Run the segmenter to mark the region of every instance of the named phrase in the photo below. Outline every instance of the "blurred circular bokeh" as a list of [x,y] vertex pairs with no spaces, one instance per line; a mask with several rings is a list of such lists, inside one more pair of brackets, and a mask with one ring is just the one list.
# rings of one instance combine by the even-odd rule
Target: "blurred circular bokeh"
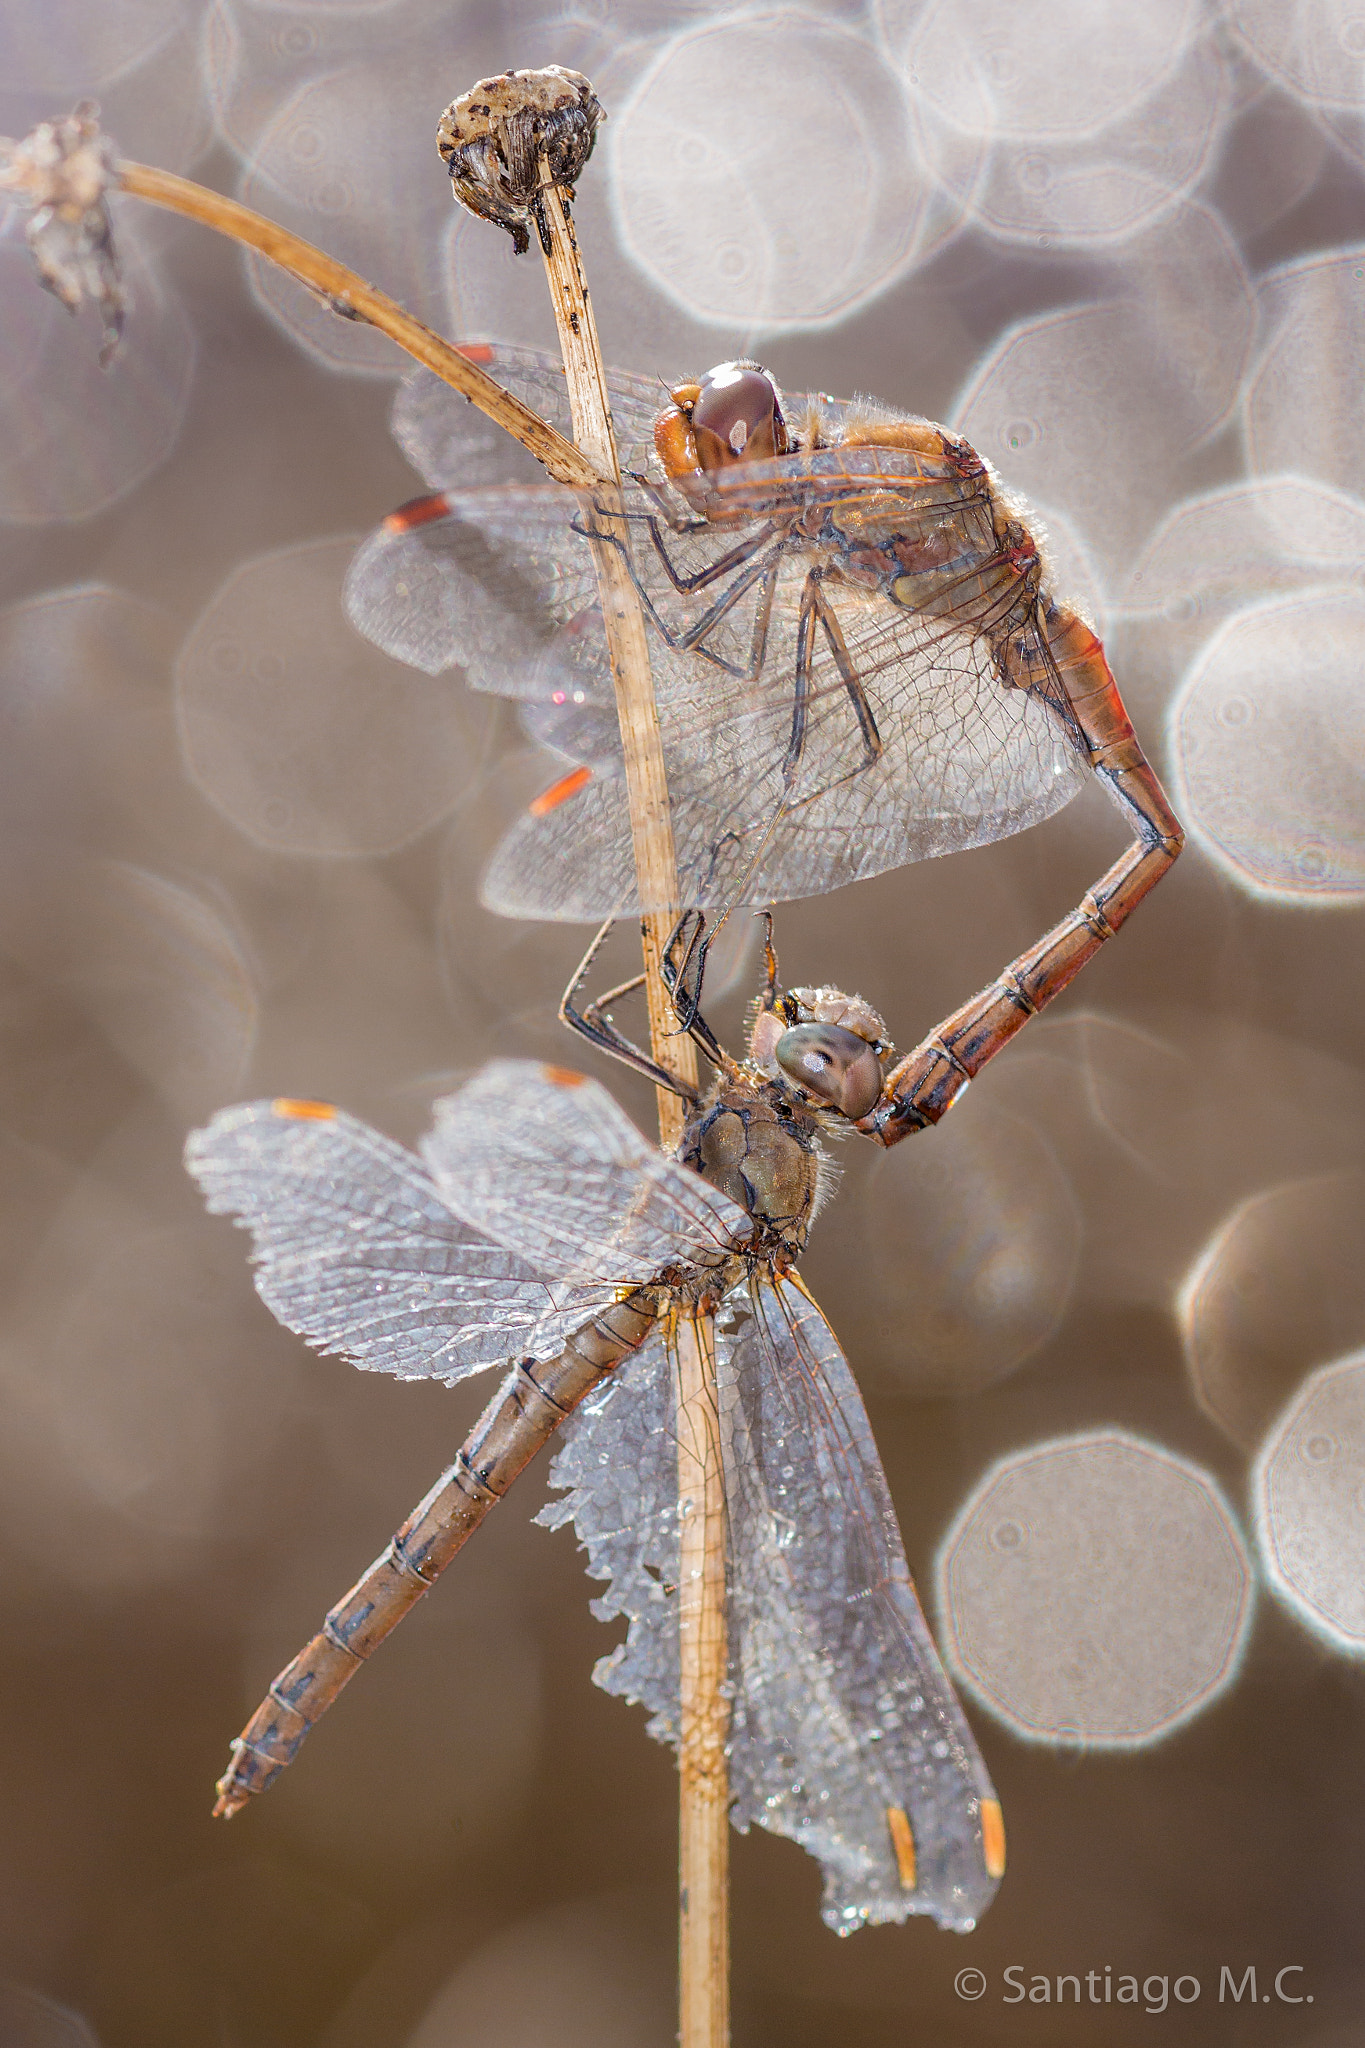
[[1365,1234],[1365,1172],[1350,1168],[1279,1184],[1240,1203],[1203,1248],[1180,1290],[1181,1329],[1190,1381],[1200,1406],[1244,1451],[1254,1451],[1272,1417],[1283,1406],[1311,1368],[1365,1342],[1365,1268],[1357,1254]]
[[[947,234],[952,222],[916,152],[910,106],[897,76],[853,27],[813,12],[759,6],[697,22],[663,43],[616,118],[610,132],[612,192],[623,247],[654,287],[688,313],[711,324],[772,329],[813,326],[848,317]],[[781,92],[754,93],[776,43],[785,50]],[[802,107],[800,146],[793,149],[789,110],[794,101]]]
[[341,606],[341,588],[356,542],[330,539],[285,549],[240,566],[217,592],[182,645],[176,664],[177,708],[187,770],[203,793],[252,841],[281,852],[359,856],[389,851],[418,835],[450,811],[483,766],[492,713],[444,677],[427,677],[386,657],[350,627]]
[[1365,900],[1365,719],[1359,682],[1365,660],[1365,590],[1316,588],[1235,614],[1206,642],[1170,708],[1175,800],[1201,844],[1244,888],[1302,904],[1355,904]]
[[1156,1445],[1116,1432],[1068,1439],[1024,1450],[1004,1460],[971,1492],[943,1543],[937,1566],[940,1612],[952,1665],[981,1701],[1025,1739],[1086,1747],[1131,1748],[1156,1740],[1212,1702],[1230,1684],[1242,1649],[1251,1606],[1251,1569],[1234,1518],[1209,1475]]
[[1252,1487],[1257,1536],[1268,1583],[1294,1614],[1337,1649],[1365,1655],[1365,1353],[1358,1352],[1317,1370],[1288,1404],[1267,1435],[1254,1465]]

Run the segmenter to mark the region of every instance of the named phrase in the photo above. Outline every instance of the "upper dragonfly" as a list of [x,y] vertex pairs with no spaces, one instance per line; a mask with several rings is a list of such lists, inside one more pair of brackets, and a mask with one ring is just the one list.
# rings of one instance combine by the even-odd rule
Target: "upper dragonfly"
[[[966,441],[937,425],[866,401],[783,395],[760,365],[739,360],[664,394],[652,379],[612,372],[609,392],[625,469],[631,569],[645,607],[684,903],[765,903],[819,893],[897,865],[1003,837],[1053,814],[1096,772],[1137,833],[1129,864],[1142,867],[1142,894],[1178,851],[1179,828],[1143,755],[1094,632],[1050,590],[1046,551],[1028,513]],[[638,906],[614,702],[592,564],[582,533],[593,512],[559,485],[475,483],[490,431],[448,388],[421,370],[404,385],[394,432],[436,491],[397,510],[359,549],[346,593],[353,622],[396,657],[433,673],[460,664],[476,687],[520,699],[527,728],[573,764],[497,849],[483,887],[491,907],[515,915],[593,920]],[[555,425],[569,428],[566,383],[557,359],[533,351],[480,343],[465,350]]]
[[[680,1324],[715,1312],[716,1412],[724,1477],[733,1819],[792,1836],[823,1865],[826,1921],[840,1932],[921,1912],[965,1930],[990,1900],[1005,1864],[1001,1808],[919,1608],[866,1413],[837,1339],[794,1271],[829,1176],[820,1134],[858,1126],[885,1138],[897,1070],[883,1024],[866,1003],[829,989],[778,991],[772,951],[745,1061],[726,1057],[698,1015],[690,1029],[719,1067],[709,1095],[695,1098],[676,1160],[660,1156],[598,1083],[562,1069],[499,1060],[441,1103],[419,1158],[330,1105],[279,1100],[228,1108],[189,1141],[186,1157],[210,1204],[252,1230],[258,1291],[287,1327],[366,1368],[453,1381],[498,1360],[511,1370],[450,1468],[273,1686],[237,1742],[216,1810],[230,1814],[275,1778],[336,1694],[448,1563],[537,1450],[560,1428],[567,1440],[551,1475],[569,1493],[540,1519],[575,1522],[597,1576],[612,1581],[596,1611],[630,1617],[628,1639],[597,1667],[598,1682],[652,1709],[651,1733],[676,1742],[680,1718],[678,1433],[698,1420],[677,1408],[674,1351]],[[590,1004],[592,1035],[649,1071],[649,1062]]]

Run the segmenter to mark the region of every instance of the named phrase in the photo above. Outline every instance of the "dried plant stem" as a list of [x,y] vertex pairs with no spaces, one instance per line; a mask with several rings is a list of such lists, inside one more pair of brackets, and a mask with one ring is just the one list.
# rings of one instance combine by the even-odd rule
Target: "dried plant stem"
[[[675,853],[663,753],[654,698],[644,613],[621,548],[628,536],[621,508],[619,464],[612,430],[604,367],[572,222],[561,191],[546,184],[540,198],[552,245],[544,258],[566,371],[576,441],[595,467],[614,481],[597,489],[586,509],[601,540],[593,544],[623,745],[636,871],[642,901],[658,906],[641,920],[652,1053],[658,1062],[695,1087],[697,1077],[696,1053],[690,1040],[676,1035],[674,1014],[659,969],[662,952],[680,913]],[[660,1137],[671,1150],[681,1135],[684,1108],[677,1096],[658,1090]]]
[[[722,1690],[727,1666],[725,1515],[712,1322],[702,1317],[682,1320],[676,1328],[680,1566],[680,2041],[683,2048],[724,2048],[729,2038],[727,1701]],[[673,1011],[658,967],[679,910],[675,847],[642,607],[622,549],[627,537],[602,356],[568,205],[546,173],[539,199],[550,242],[544,258],[566,371],[576,440],[595,465],[616,480],[593,493],[594,550],[622,738],[640,900],[660,907],[641,919],[652,1054],[658,1062],[695,1086],[697,1056],[690,1040],[676,1035]],[[658,1090],[660,1137],[671,1150],[681,1135],[684,1108],[677,1096]]]
[[256,250],[321,296],[339,313],[382,330],[412,357],[457,390],[527,448],[556,480],[577,489],[591,489],[604,480],[586,455],[446,341],[345,266],[253,210],[192,181],[149,166],[123,160],[116,167],[118,190],[179,213]]
[[726,1583],[726,1519],[716,1391],[713,1323],[707,1317],[678,1324],[678,1478],[680,1513],[679,1942],[680,2042],[683,2048],[723,2048],[729,2040],[729,1786],[726,1748],[730,1708],[723,1689],[728,1663]]

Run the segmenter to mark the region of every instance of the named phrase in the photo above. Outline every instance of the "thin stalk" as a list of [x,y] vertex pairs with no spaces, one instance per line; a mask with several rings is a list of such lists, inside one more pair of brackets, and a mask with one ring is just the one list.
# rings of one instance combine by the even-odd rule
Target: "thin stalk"
[[[679,1911],[680,2042],[683,2048],[725,2048],[729,2040],[729,1792],[726,1750],[729,1710],[723,1689],[727,1666],[726,1533],[712,1321],[703,1317],[679,1320],[676,1330],[679,1530],[680,1534]],[[545,263],[565,367],[576,441],[597,467],[615,480],[592,493],[589,524],[601,537],[593,545],[623,745],[638,887],[643,902],[660,906],[641,918],[652,1055],[659,1063],[695,1086],[698,1065],[691,1039],[680,1036],[659,964],[679,911],[675,848],[643,610],[623,552],[628,539],[603,361],[569,207],[543,165],[539,207],[549,235]],[[672,1151],[681,1136],[685,1106],[662,1088],[657,1093],[661,1141]]]
[[680,1585],[679,1866],[679,2038],[682,2048],[724,2048],[730,2038],[729,1989],[729,1788],[728,1761],[729,1703],[723,1689],[728,1667],[725,1501],[716,1391],[713,1322],[705,1317],[680,1321],[677,1332]]
[[[570,214],[558,187],[545,185],[540,198],[551,241],[545,264],[564,362],[576,441],[580,449],[609,481],[599,484],[585,505],[590,527],[602,538],[591,541],[603,607],[604,624],[621,729],[637,879],[641,900],[657,906],[642,917],[642,933],[652,1057],[695,1088],[698,1062],[691,1040],[676,1033],[676,1018],[659,969],[663,950],[681,912],[665,765],[655,703],[644,612],[623,551],[628,542],[603,361]],[[680,1098],[661,1088],[657,1094],[661,1141],[671,1150],[681,1137],[685,1110]]]
[[259,252],[326,300],[340,316],[361,321],[387,334],[402,349],[462,394],[527,448],[556,480],[577,489],[592,489],[605,480],[581,451],[449,343],[347,267],[252,209],[183,177],[134,162],[122,161],[116,165],[118,188],[133,197],[175,211]]

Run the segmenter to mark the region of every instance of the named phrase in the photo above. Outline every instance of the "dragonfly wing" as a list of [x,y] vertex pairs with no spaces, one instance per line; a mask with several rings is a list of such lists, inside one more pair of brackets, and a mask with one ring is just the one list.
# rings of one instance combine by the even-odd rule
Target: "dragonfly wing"
[[186,1143],[186,1163],[213,1212],[227,1214],[252,1233],[256,1288],[278,1319],[321,1351],[342,1354],[359,1366],[405,1378],[431,1377],[453,1382],[487,1365],[536,1349],[534,1335],[554,1300],[529,1265],[455,1216],[418,1158],[344,1111],[300,1116],[295,1105],[258,1101],[222,1110]]
[[473,686],[500,695],[550,701],[558,689],[611,701],[611,686],[600,622],[595,576],[586,544],[571,526],[578,510],[572,494],[555,485],[507,486],[500,488],[457,490],[419,501],[392,514],[361,544],[348,571],[344,601],[353,625],[395,658],[433,675],[460,665]]
[[[1060,691],[1015,687],[1005,681],[999,644],[1039,635],[1015,614],[1019,576],[999,552],[988,514],[955,479],[923,474],[925,459],[900,450],[858,449],[790,459],[726,473],[721,482],[748,519],[682,534],[636,532],[636,569],[655,614],[651,656],[672,809],[682,899],[700,905],[726,900],[766,903],[821,893],[899,865],[999,839],[1041,821],[1070,801],[1084,782],[1086,761]],[[515,914],[587,919],[642,907],[618,885],[628,866],[629,823],[620,792],[588,786],[561,804],[522,819],[497,851],[485,888],[492,904]],[[782,518],[799,510],[803,494],[883,550],[895,536],[932,559],[943,519],[952,522],[953,570],[922,577],[926,600],[911,607],[839,575],[824,559],[830,552],[782,535]],[[821,617],[803,619],[810,568],[823,562]],[[1051,673],[1041,644],[1016,673]],[[659,549],[680,579],[701,579],[691,592],[675,590]]]
[[[718,1392],[728,1514],[732,1815],[741,1829],[755,1823],[794,1839],[820,1862],[825,1876],[824,1918],[837,1932],[926,1912],[948,1928],[968,1929],[991,1900],[997,1880],[986,1871],[982,1808],[995,1794],[921,1614],[865,1411],[843,1354],[818,1309],[788,1282],[756,1288],[750,1321],[717,1329]],[[550,1483],[567,1491],[537,1518],[548,1527],[574,1522],[593,1576],[609,1583],[592,1608],[599,1619],[628,1618],[627,1638],[594,1668],[598,1685],[650,1710],[650,1735],[677,1745],[680,1718],[676,1395],[672,1360],[661,1332],[605,1382],[565,1426]]]
[[[792,731],[796,668],[796,606],[776,607],[762,689],[732,699],[720,713],[703,704],[665,724],[678,735],[667,761],[683,795],[682,863],[691,875],[713,870],[712,891],[764,902],[822,892],[903,864],[994,841],[1039,822],[1068,803],[1082,785],[1085,768],[1067,729],[1033,695],[1002,685],[986,639],[851,593],[831,592],[831,607],[863,700],[856,704],[823,636],[816,632],[801,753],[790,789],[784,787],[783,766]],[[858,716],[863,704],[875,725],[880,754],[865,746]],[[713,789],[729,792],[719,804],[706,802]],[[765,846],[763,837],[781,807],[782,815]]]
[[[525,476],[528,457],[504,430],[496,426],[441,379],[418,366],[404,378],[394,404],[391,430],[405,453],[434,489]],[[569,440],[574,436],[562,360],[556,354],[499,343],[473,343],[461,350]],[[651,454],[654,419],[670,400],[659,379],[610,369],[606,381],[622,467],[642,469]]]
[[[767,904],[820,894],[905,864],[994,841],[1040,822],[1072,800],[1086,772],[1066,727],[1037,696],[1000,685],[989,648],[980,638],[926,625],[911,615],[873,617],[870,608],[836,598],[834,605],[877,729],[881,755],[871,760],[861,744],[856,709],[824,645],[816,649],[799,772],[789,792],[783,776],[795,704],[795,608],[775,607],[769,661],[761,686],[728,682],[719,696],[674,694],[677,670],[698,658],[653,649],[681,899],[701,907],[727,901]],[[501,914],[587,922],[664,905],[640,902],[634,880],[628,807],[613,755],[603,746],[589,782],[552,807],[524,814],[498,844],[483,880],[484,901]],[[568,754],[576,737],[567,723],[546,737]]]
[[[731,1674],[735,1700],[731,1741],[734,1818],[789,1835],[819,1859],[826,1875],[823,1918],[838,1931],[924,1912],[949,1928],[968,1929],[991,1900],[997,1880],[987,1873],[981,1808],[995,1798],[984,1765],[939,1659],[909,1575],[893,1507],[860,1395],[837,1341],[819,1309],[789,1281],[778,1279],[751,1288],[752,1317],[730,1341],[718,1337],[718,1380],[730,1526]],[[895,1846],[897,1813],[913,1841],[913,1872]]]
[[616,1288],[649,1283],[667,1267],[691,1269],[723,1265],[735,1244],[749,1240],[753,1222],[741,1208],[647,1140],[599,1083],[571,1071],[527,1061],[493,1061],[462,1089],[435,1105],[435,1126],[421,1147],[434,1180],[451,1208],[547,1278],[577,1286]]
[[[491,856],[480,882],[481,902],[496,914],[509,917],[589,923],[637,912],[640,907],[626,788],[622,775],[599,773],[594,763],[591,780],[547,811],[527,810],[504,835]],[[680,899],[702,906],[709,899],[690,886],[680,887]],[[670,805],[675,808],[679,797],[670,777]]]
[[[445,381],[417,364],[399,382],[390,419],[392,436],[432,489],[526,480],[543,473],[515,439]],[[567,388],[558,358],[544,351],[515,349],[491,344],[465,345],[472,360],[564,434],[569,410]]]
[[611,1374],[562,1427],[550,1475],[551,1486],[566,1489],[565,1497],[548,1504],[535,1519],[553,1529],[571,1521],[588,1553],[589,1576],[609,1582],[607,1592],[591,1603],[594,1615],[605,1622],[622,1615],[631,1622],[625,1641],[597,1663],[592,1678],[603,1689],[650,1710],[649,1733],[660,1742],[678,1740],[680,1656],[678,1618],[679,1553],[677,1456],[673,1362],[661,1330]]
[[530,738],[576,764],[589,764],[596,776],[618,776],[624,772],[619,723],[614,705],[591,701],[575,702],[573,690],[560,690],[561,702],[522,703],[519,713],[522,728]]

